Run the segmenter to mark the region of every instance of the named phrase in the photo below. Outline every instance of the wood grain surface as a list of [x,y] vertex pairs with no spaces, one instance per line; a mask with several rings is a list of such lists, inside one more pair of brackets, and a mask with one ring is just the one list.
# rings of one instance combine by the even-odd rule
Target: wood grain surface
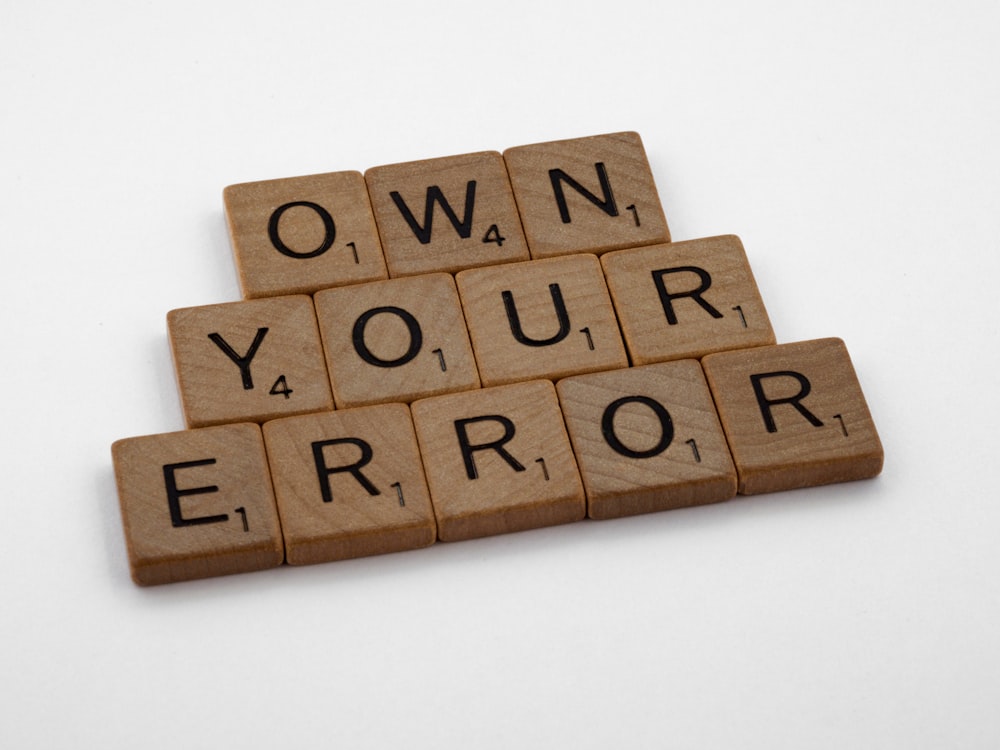
[[388,404],[274,420],[264,425],[263,430],[285,544],[287,562],[292,565],[302,565],[426,547],[436,541],[436,525],[408,407],[404,404]]
[[643,144],[637,132],[622,132],[513,147],[503,152],[532,258],[542,258],[575,253],[602,253],[609,250],[671,241],[670,234]]
[[709,355],[702,360],[739,475],[739,493],[754,494],[874,477],[883,469],[883,449],[847,349],[841,339],[829,338]]
[[438,525],[439,540],[456,541],[581,520],[586,512],[585,497],[573,453],[564,426],[553,384],[548,381],[534,381],[418,400],[411,407]]
[[333,409],[333,402],[312,300],[305,294],[179,309],[167,313],[168,331],[185,419],[189,428],[243,421],[261,422],[284,416]]
[[237,184],[225,187],[223,196],[229,231],[241,288],[245,298],[311,293],[320,289],[387,278],[387,271],[363,176],[357,171],[338,172]]
[[741,241],[737,236],[727,235],[611,252],[600,257],[631,360],[636,365],[692,357],[699,358],[711,352],[775,344],[775,336]]
[[405,402],[442,393],[478,388],[480,381],[454,279],[450,274],[438,273],[320,291],[314,297],[335,402],[338,408],[378,403]]
[[628,362],[618,325],[598,259],[592,255],[576,255],[460,272],[456,278],[482,382],[487,386],[541,378],[554,379],[574,374],[627,366]]
[[602,519],[660,511],[727,500],[736,495],[736,473],[712,398],[698,361],[683,360],[571,377],[558,381],[557,390],[587,496],[589,517]]
[[456,272],[461,269],[529,259],[528,251],[504,162],[499,152],[489,151],[373,167],[364,172],[390,276],[395,277],[434,272]]
[[112,455],[132,578],[140,585],[152,585],[278,567],[283,561],[283,542],[261,432],[257,424],[234,424],[201,429],[122,439],[112,444]]

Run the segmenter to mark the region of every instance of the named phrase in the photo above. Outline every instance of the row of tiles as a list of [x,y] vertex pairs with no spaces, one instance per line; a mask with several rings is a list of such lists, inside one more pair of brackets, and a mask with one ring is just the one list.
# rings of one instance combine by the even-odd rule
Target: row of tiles
[[240,423],[118,440],[111,448],[132,575],[137,584],[146,585],[262,569],[283,564],[309,564],[424,547],[438,541],[455,541],[592,518],[605,519],[723,501],[733,497],[873,477],[882,469],[882,448],[845,345],[838,338],[731,351],[709,356],[571,376],[558,381],[536,380],[395,403],[287,417],[259,424]]
[[670,234],[641,138],[632,131],[514,147],[503,152],[488,151],[373,167],[364,172],[348,171],[236,184],[225,188],[223,198],[242,290],[245,298],[314,293],[320,289],[397,277],[440,272],[455,273],[462,269],[579,253],[601,254],[610,250],[669,242]]
[[168,328],[187,426],[191,427],[246,421],[259,422],[300,413],[413,400],[444,393],[543,378],[553,380],[575,374],[702,356],[714,352],[773,344],[775,337],[740,238],[729,235],[608,252],[603,255],[572,255],[466,270],[455,274],[430,274],[324,289],[310,296],[296,295],[185,308],[168,313]]

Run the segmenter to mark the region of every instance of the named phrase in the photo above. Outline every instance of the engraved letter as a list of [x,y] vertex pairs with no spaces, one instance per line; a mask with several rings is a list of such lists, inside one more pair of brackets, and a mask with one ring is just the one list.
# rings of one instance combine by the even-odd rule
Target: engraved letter
[[[690,266],[655,270],[652,274],[668,324],[675,325],[679,323],[671,301],[681,298],[691,298],[715,319],[724,317],[721,313],[701,296],[711,285],[712,281],[710,274],[701,268]],[[668,293],[663,276],[675,273],[693,273],[699,277],[701,284],[695,289],[673,293]]]
[[[624,456],[632,458],[648,458],[656,456],[665,451],[672,441],[674,434],[674,430],[670,414],[662,404],[651,398],[644,396],[625,396],[617,399],[607,406],[603,413],[601,425],[603,438],[613,450]],[[660,421],[661,429],[661,435],[659,441],[651,448],[644,450],[638,450],[627,447],[617,436],[614,429],[614,419],[618,409],[626,403],[640,403],[649,407]]]
[[472,180],[467,183],[464,218],[460,221],[439,187],[435,185],[427,188],[423,227],[419,224],[399,192],[393,190],[390,195],[405,220],[418,239],[421,244],[429,244],[431,239],[434,206],[437,202],[462,239],[466,239],[470,237],[472,227],[474,203],[476,188],[476,181]]
[[[515,425],[509,418],[499,415],[486,415],[478,417],[456,420],[454,423],[467,473],[468,479],[478,479],[478,473],[474,459],[474,452],[492,449],[516,471],[525,471],[525,467],[502,446],[515,437]],[[503,426],[504,432],[503,436],[496,440],[475,444],[471,443],[467,431],[468,425],[489,421],[496,422]]]
[[[805,375],[792,371],[776,371],[774,372],[750,375],[755,394],[767,431],[772,433],[778,431],[772,412],[772,407],[781,404],[790,404],[808,421],[815,427],[822,427],[823,423],[800,402],[810,393],[811,385]],[[762,380],[771,378],[791,378],[797,381],[799,385],[799,391],[794,395],[778,398],[768,398],[764,393]]]
[[[313,442],[311,445],[320,486],[323,502],[328,503],[332,502],[332,495],[328,477],[334,473],[349,472],[360,485],[372,496],[379,495],[380,491],[375,486],[359,469],[371,462],[373,455],[373,451],[369,443],[359,438],[347,437]],[[330,467],[326,464],[323,449],[328,446],[345,444],[355,446],[361,450],[361,457],[354,463],[341,466]]]
[[603,195],[603,200],[591,192],[561,169],[549,169],[549,174],[561,218],[563,223],[570,223],[571,220],[562,184],[564,182],[610,216],[614,217],[619,215],[606,170],[602,161],[594,164],[596,170]]
[[184,519],[180,505],[180,498],[184,496],[213,493],[219,490],[218,486],[212,485],[186,489],[178,489],[175,476],[175,472],[180,469],[202,466],[213,465],[217,462],[215,458],[164,465],[163,470],[172,526],[176,528],[227,521],[229,516],[225,514]]

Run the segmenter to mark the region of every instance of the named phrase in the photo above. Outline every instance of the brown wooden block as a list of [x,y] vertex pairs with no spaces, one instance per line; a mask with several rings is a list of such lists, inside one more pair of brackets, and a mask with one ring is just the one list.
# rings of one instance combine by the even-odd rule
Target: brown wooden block
[[364,172],[390,275],[396,277],[435,272],[455,272],[462,269],[529,259],[528,251],[504,162],[499,152],[481,152],[375,167]]
[[671,241],[669,231],[641,138],[634,132],[617,133],[515,147],[503,152],[532,258],[540,258],[585,252],[599,254],[609,250]]
[[728,500],[736,495],[736,473],[713,401],[698,361],[684,360],[566,378],[556,386],[588,500],[588,516],[603,519],[660,511]]
[[111,447],[132,578],[142,586],[266,569],[282,564],[283,544],[260,428],[255,424],[238,424],[123,439]]
[[702,362],[738,470],[740,494],[755,494],[873,477],[881,471],[884,452],[846,348],[842,340],[830,338],[708,355]]
[[284,416],[333,409],[333,402],[311,297],[299,295],[177,309],[167,313],[168,328],[185,419],[189,428],[243,421],[261,422]]
[[557,379],[569,375],[628,366],[628,360],[598,258],[592,255],[577,255],[464,271],[455,276],[458,286],[483,386],[488,386],[539,378]]
[[409,402],[417,398],[480,387],[480,382],[454,279],[447,273],[396,279],[322,291],[314,296],[335,402],[338,408],[399,401]]
[[426,547],[436,541],[436,525],[408,406],[404,404],[387,404],[356,409],[286,418],[266,423],[263,428],[285,544],[287,562],[292,565],[309,564]]
[[552,382],[536,381],[441,396],[415,402],[411,409],[437,520],[439,540],[454,541],[582,520],[586,510],[585,497]]
[[698,358],[712,352],[774,344],[775,336],[741,242],[737,236],[727,235],[618,251],[601,256],[601,260],[630,357],[635,365],[692,357]]
[[238,184],[225,187],[223,198],[241,287],[245,298],[311,293],[320,289],[387,278],[387,272],[364,179],[359,171],[339,172]]

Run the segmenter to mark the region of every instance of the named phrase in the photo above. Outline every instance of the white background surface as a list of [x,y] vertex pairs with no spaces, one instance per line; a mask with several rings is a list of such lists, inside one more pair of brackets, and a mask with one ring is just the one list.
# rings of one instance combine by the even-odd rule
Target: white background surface
[[[999,472],[995,461],[1000,261],[1000,8],[993,2],[802,3],[532,2],[496,3],[4,3],[0,15],[0,350],[3,356],[0,611],[0,747],[402,747],[530,747],[991,748],[1000,745]],[[130,582],[109,455],[114,439],[183,428],[163,320],[171,309],[239,298],[220,192],[229,183],[348,169],[627,129],[642,134],[675,240],[735,232],[744,242],[780,342],[836,335],[846,340],[886,449],[885,471],[877,480],[766,496],[613,522],[591,522],[368,559],[141,589]]]

